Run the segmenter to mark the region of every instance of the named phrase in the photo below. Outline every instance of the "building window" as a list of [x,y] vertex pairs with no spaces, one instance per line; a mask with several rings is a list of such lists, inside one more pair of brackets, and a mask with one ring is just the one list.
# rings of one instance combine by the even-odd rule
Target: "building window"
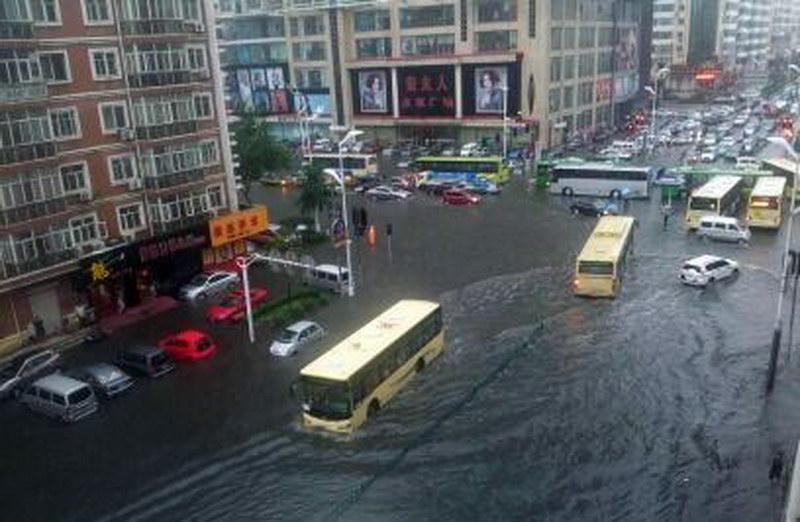
[[279,62],[288,60],[287,47],[284,42],[274,42],[272,43],[252,44],[227,47],[221,49],[221,59],[222,65],[240,65],[261,64],[269,62]]
[[598,54],[597,73],[601,75],[604,74],[610,74],[612,71],[612,64],[613,56],[611,52],[602,52]]
[[356,55],[359,59],[379,57],[387,57],[391,56],[391,38],[387,37],[385,38],[360,38],[356,39]]
[[572,80],[575,76],[575,56],[573,55],[563,57],[563,62],[562,75],[564,80]]
[[594,27],[581,27],[579,34],[579,45],[581,49],[591,48],[595,47],[595,36],[596,32]]
[[122,155],[108,157],[110,178],[112,185],[124,184],[130,180],[136,178],[136,170],[133,154],[126,154]]
[[87,188],[86,179],[86,162],[74,163],[76,164],[62,165],[59,169],[65,193],[70,193],[83,192]]
[[31,8],[34,21],[40,25],[61,25],[61,15],[60,11],[59,0],[31,0]]
[[517,4],[516,0],[478,0],[477,5],[478,23],[509,21],[515,21],[517,18]]
[[353,22],[354,32],[360,32],[383,31],[390,29],[390,15],[389,10],[371,10],[367,11],[354,12],[353,16]]
[[67,51],[39,52],[39,58],[42,75],[48,83],[67,83],[71,81],[71,76]]
[[99,81],[106,80],[121,79],[121,74],[118,62],[118,54],[116,49],[111,48],[109,49],[91,49],[90,52],[93,79]]
[[581,78],[594,76],[595,60],[595,54],[584,54],[579,56],[579,73],[578,73]]
[[613,29],[609,27],[601,27],[598,31],[598,47],[607,47],[612,45]]
[[218,163],[218,150],[216,141],[210,140],[212,141],[205,141],[200,143],[200,151],[202,163],[204,165],[212,165]]
[[108,0],[82,0],[84,21],[86,25],[107,25],[112,23],[111,12]]
[[141,203],[136,203],[134,204],[117,207],[118,222],[120,230],[124,233],[129,233],[138,231],[144,229],[143,212],[143,208]]
[[577,0],[563,0],[565,5],[564,10],[564,20],[569,21],[575,21],[577,18]]
[[564,0],[551,0],[551,21],[559,21],[563,20],[564,16]]
[[305,17],[292,17],[290,20],[290,32],[292,36],[309,36],[322,35],[325,33],[324,18],[321,16],[309,16]]
[[302,42],[293,44],[293,59],[300,61],[325,61],[326,57],[325,46],[323,42]]
[[536,11],[537,5],[536,0],[529,0],[529,15],[528,19],[529,33],[529,37],[534,38],[536,37]]
[[213,112],[211,94],[207,93],[200,94],[195,94],[194,97],[195,117],[199,119],[211,119],[213,116]]
[[513,50],[517,47],[517,31],[486,31],[477,33],[478,52],[500,51]]
[[563,108],[566,109],[572,108],[574,104],[574,86],[565,86],[563,93]]
[[283,16],[262,16],[251,18],[241,18],[223,25],[218,32],[223,40],[229,41],[240,40],[249,40],[265,38],[283,38],[286,36]]
[[201,46],[193,46],[187,48],[189,67],[190,71],[202,71],[207,69],[205,47]]
[[100,103],[98,106],[100,111],[102,128],[103,134],[111,134],[128,127],[128,122],[126,106],[125,102],[116,102]]
[[578,95],[579,101],[579,105],[588,105],[592,104],[593,100],[593,84],[590,80],[589,82],[584,82],[579,85]]
[[208,203],[209,207],[216,209],[224,208],[223,192],[221,184],[207,187]]
[[37,83],[42,80],[37,55],[33,52],[6,50],[0,57],[0,85],[5,86],[33,83]]
[[322,88],[327,87],[326,77],[324,69],[314,68],[294,68],[294,79],[297,86],[301,88]]
[[550,75],[550,82],[556,82],[560,81],[562,76],[561,72],[562,64],[562,59],[558,57],[551,58]]
[[561,98],[561,88],[555,88],[550,90],[549,95],[549,112],[552,113],[558,112],[560,110]]
[[74,244],[79,245],[93,242],[99,239],[97,216],[94,214],[93,214],[70,219],[69,224],[73,237]]
[[454,24],[454,5],[434,5],[432,6],[426,6],[406,8],[401,8],[400,12],[401,24],[401,28],[418,28],[442,26],[449,26]]
[[575,35],[576,33],[575,28],[569,27],[563,28],[562,47],[565,50],[575,49]]
[[559,26],[551,29],[551,50],[562,50],[562,30]]
[[80,124],[77,111],[73,106],[68,108],[50,109],[50,116],[51,124],[54,138],[64,140],[78,138],[80,137]]
[[455,39],[453,34],[435,34],[433,35],[421,35],[401,38],[401,51],[403,56],[451,55],[455,53]]

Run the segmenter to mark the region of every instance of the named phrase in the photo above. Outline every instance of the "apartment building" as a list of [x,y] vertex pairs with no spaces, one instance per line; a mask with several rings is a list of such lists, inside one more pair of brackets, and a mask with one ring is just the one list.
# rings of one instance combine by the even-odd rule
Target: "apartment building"
[[800,52],[800,3],[795,0],[773,0],[772,11],[770,54],[771,59],[789,56],[793,53]]
[[0,9],[0,273],[0,350],[24,341],[33,322],[49,334],[70,326],[84,307],[93,306],[97,313],[108,313],[138,304],[168,282],[179,264],[194,264],[196,257],[180,257],[203,246],[209,219],[236,207],[222,94],[215,76],[211,6],[200,0],[1,0]]
[[319,133],[331,125],[356,127],[383,142],[438,140],[465,142],[482,139],[499,140],[505,114],[519,144],[555,145],[576,132],[589,134],[612,123],[613,105],[629,101],[639,90],[639,3],[633,0],[407,0],[330,2],[326,0],[218,0],[223,67],[226,72],[228,107],[235,114],[253,112],[273,121],[277,133],[289,137],[298,135],[297,109],[310,108]]

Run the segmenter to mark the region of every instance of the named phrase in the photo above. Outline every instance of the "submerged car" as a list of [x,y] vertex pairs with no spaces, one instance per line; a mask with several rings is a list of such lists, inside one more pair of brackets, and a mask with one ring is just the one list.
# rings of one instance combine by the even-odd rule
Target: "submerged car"
[[174,370],[176,366],[163,349],[153,346],[134,346],[123,349],[119,355],[119,364],[123,367],[151,378],[158,378]]
[[198,360],[210,357],[216,352],[217,346],[210,336],[204,332],[198,330],[188,329],[167,336],[161,339],[158,344],[172,359],[179,360]]
[[316,323],[311,321],[300,321],[287,327],[279,333],[270,346],[270,353],[277,356],[288,356],[296,354],[301,346],[324,335],[325,331],[323,327]]
[[224,271],[216,271],[214,272],[204,272],[197,275],[180,289],[180,297],[187,299],[204,299],[217,292],[225,290],[231,290],[237,286],[240,280],[239,275],[234,272]]
[[[212,322],[235,322],[241,319],[246,312],[246,305],[244,292],[240,290],[236,290],[227,295],[220,303],[210,306],[206,312],[206,318]],[[269,293],[267,289],[256,287],[250,289],[250,295],[251,307],[256,307],[269,299]]]
[[580,215],[596,217],[606,215],[615,215],[619,213],[619,206],[615,203],[602,200],[592,200],[580,199],[573,202],[570,206],[570,211],[575,215]]
[[0,399],[4,399],[17,394],[30,382],[45,374],[53,372],[57,370],[56,363],[60,358],[59,354],[51,350],[45,350],[39,352],[18,357],[4,367],[0,369]]
[[480,196],[464,190],[456,189],[451,189],[444,192],[442,196],[442,200],[445,204],[454,205],[467,205],[480,203],[481,199]]
[[127,390],[134,384],[134,380],[120,368],[112,364],[104,363],[98,363],[82,367],[67,372],[69,376],[89,384],[97,394],[108,399],[116,396]]
[[411,193],[405,190],[399,189],[384,185],[380,185],[365,191],[364,194],[378,200],[403,200],[410,197]]
[[713,282],[731,277],[738,273],[739,269],[739,265],[733,260],[712,255],[704,255],[686,261],[682,266],[679,273],[679,279],[685,285],[704,287]]

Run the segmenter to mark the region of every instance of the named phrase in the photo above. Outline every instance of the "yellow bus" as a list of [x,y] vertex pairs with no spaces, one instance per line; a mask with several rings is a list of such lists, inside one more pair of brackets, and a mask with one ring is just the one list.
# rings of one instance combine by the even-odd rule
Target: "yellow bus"
[[[345,176],[347,180],[364,179],[373,179],[377,177],[379,164],[376,154],[367,154],[346,152],[342,154],[342,164]],[[315,153],[317,152],[305,156],[305,160],[313,165],[318,165],[321,169],[329,168],[333,169],[338,173],[340,169],[339,157],[338,153]]]
[[694,190],[690,195],[685,216],[686,225],[690,229],[697,229],[701,218],[710,215],[730,216],[735,217],[739,210],[743,181],[742,177],[729,175],[719,175],[712,178],[702,186]]
[[574,294],[579,296],[600,297],[615,297],[619,289],[628,254],[632,251],[635,221],[633,217],[625,216],[603,216],[599,220],[594,230],[577,258],[576,263],[574,285]]
[[437,303],[419,300],[401,300],[377,317],[302,369],[296,390],[302,402],[303,424],[309,428],[319,428],[339,433],[350,433],[383,407],[417,373],[423,370],[444,348],[441,306]]
[[773,177],[759,178],[756,183],[750,195],[748,204],[747,221],[748,225],[752,227],[771,228],[777,229],[781,226],[783,211],[783,203],[786,189],[787,181],[784,177],[775,176]]

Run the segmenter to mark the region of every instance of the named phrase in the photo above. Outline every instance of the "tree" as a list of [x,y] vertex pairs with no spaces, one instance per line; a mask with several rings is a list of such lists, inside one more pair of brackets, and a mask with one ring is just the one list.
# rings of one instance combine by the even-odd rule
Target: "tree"
[[303,181],[297,203],[303,216],[313,213],[314,217],[316,233],[321,231],[319,215],[320,211],[324,209],[328,202],[332,194],[330,187],[325,183],[324,174],[320,166],[312,164],[305,168],[303,174]]
[[241,181],[244,187],[244,199],[249,202],[249,194],[252,183],[261,179],[265,172],[287,169],[291,166],[292,158],[290,151],[284,146],[276,142],[269,132],[268,125],[249,113],[233,125],[234,139],[236,143],[233,148],[233,153],[238,159],[239,164],[237,172],[241,177]]

